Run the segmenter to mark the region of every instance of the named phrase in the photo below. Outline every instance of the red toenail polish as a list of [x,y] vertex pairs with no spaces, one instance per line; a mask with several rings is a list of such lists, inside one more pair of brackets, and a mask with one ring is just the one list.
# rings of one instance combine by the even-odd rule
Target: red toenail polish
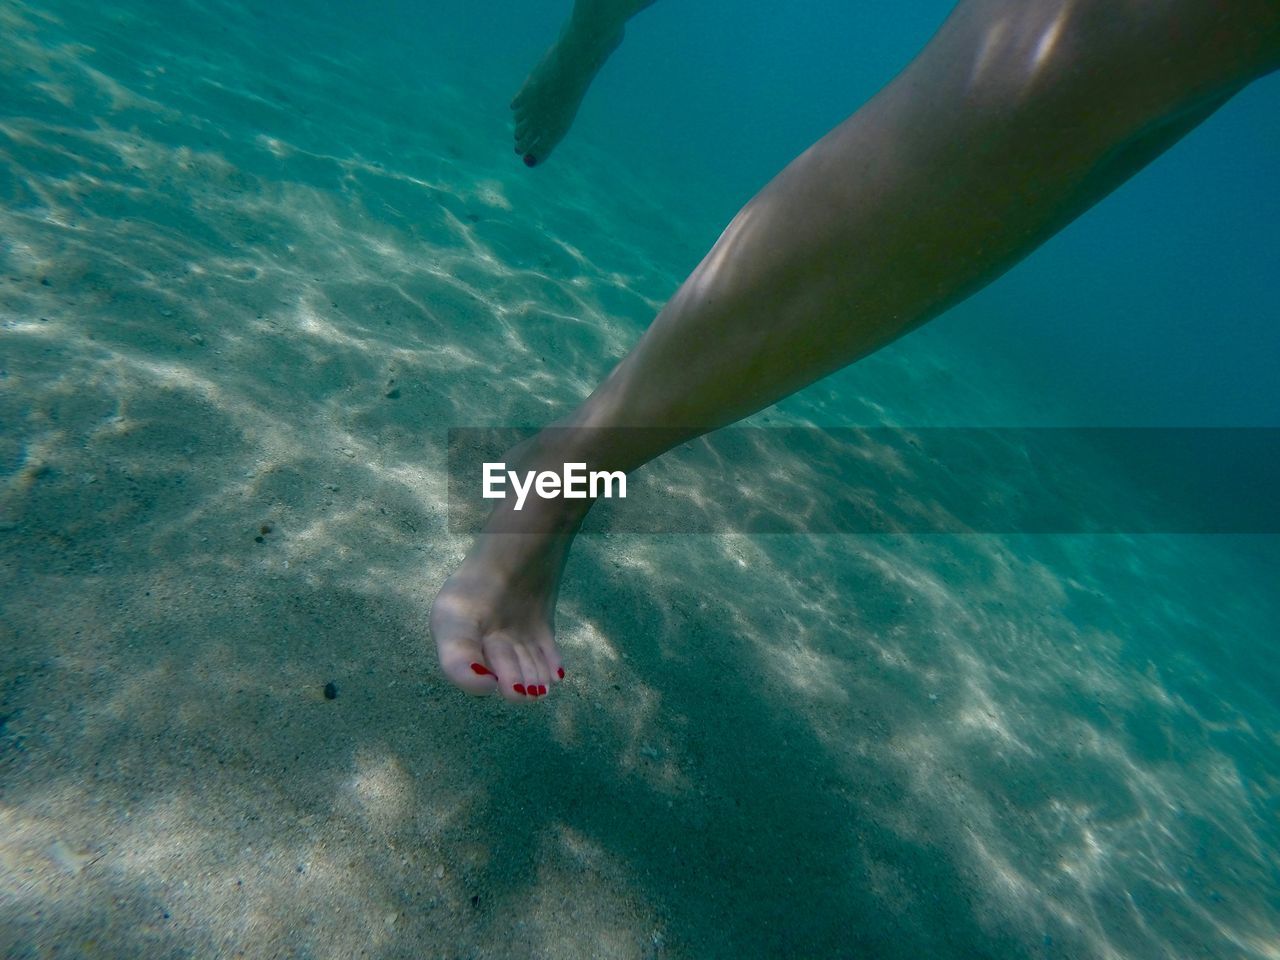
[[524,154],[523,161],[527,167],[533,167],[537,164],[537,159],[531,154]]
[[473,661],[470,665],[473,672],[479,675],[487,675],[496,677],[498,676],[482,664]]
[[523,684],[515,683],[517,684],[513,684],[513,690],[520,694],[525,694],[526,690]]
[[561,667],[557,669],[557,674],[560,679],[563,679],[565,675],[565,670]]

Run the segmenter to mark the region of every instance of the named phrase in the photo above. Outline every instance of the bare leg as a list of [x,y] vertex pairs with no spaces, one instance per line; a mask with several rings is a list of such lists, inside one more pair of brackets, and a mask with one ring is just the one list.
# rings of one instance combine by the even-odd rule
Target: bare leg
[[515,122],[515,149],[529,167],[544,161],[568,131],[590,83],[613,51],[622,41],[626,22],[655,0],[576,0],[573,11],[559,38],[529,75],[511,105]]
[[[663,437],[642,431],[548,431],[523,454],[529,464],[558,471],[566,459],[630,471],[680,440],[732,422],[883,346],[939,313],[996,277],[1174,143],[1243,86],[1280,63],[1280,7],[1268,0],[1142,0],[965,0],[917,59],[874,99],[790,164],[745,206],[626,358],[562,425],[605,428],[634,426],[675,428]],[[521,516],[528,532],[483,534],[436,600],[431,625],[445,673],[464,690],[522,699],[514,685],[554,686],[561,663],[552,630],[560,571],[584,509],[579,501],[546,501]],[[490,523],[512,531],[514,516],[500,508]],[[482,664],[500,679],[473,671],[471,663]]]

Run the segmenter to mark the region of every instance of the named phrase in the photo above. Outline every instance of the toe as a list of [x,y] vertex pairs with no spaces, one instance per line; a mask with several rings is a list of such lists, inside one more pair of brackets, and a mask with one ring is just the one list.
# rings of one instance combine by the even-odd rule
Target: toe
[[485,642],[485,654],[493,665],[500,678],[496,687],[505,699],[515,702],[524,702],[527,698],[524,673],[512,645],[503,637],[488,637]]
[[530,144],[533,139],[532,132],[528,124],[519,121],[514,128],[514,140],[517,153],[525,154],[528,151]]
[[541,660],[542,669],[541,676],[548,687],[553,686],[564,679],[564,671],[559,649],[550,630],[539,632],[536,638],[537,650]]
[[528,149],[527,155],[531,155],[536,157],[539,164],[543,163],[551,154],[555,146],[555,141],[549,137],[543,136],[537,136],[532,139]]
[[535,699],[546,695],[549,688],[549,675],[540,650],[536,644],[530,643],[521,643],[516,648],[516,654],[520,664],[526,690],[526,695]]
[[468,634],[453,634],[436,632],[435,636],[441,668],[451,682],[469,694],[480,696],[492,693],[501,675],[485,658],[479,640]]
[[444,673],[449,680],[467,693],[478,696],[492,693],[501,674],[483,652],[479,629],[474,619],[468,616],[445,585],[433,606],[429,628],[437,647],[438,659]]
[[555,646],[554,642],[550,642],[542,651],[544,661],[547,665],[546,675],[550,684],[555,685],[562,681],[566,675],[559,655],[559,651]]

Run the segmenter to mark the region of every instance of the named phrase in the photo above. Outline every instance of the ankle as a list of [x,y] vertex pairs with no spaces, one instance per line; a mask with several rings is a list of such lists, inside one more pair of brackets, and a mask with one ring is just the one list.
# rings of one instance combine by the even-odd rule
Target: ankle
[[562,535],[575,533],[596,499],[577,495],[565,496],[563,490],[568,480],[563,480],[544,496],[542,478],[550,476],[566,479],[571,464],[576,473],[591,469],[588,451],[584,449],[581,432],[574,429],[553,426],[545,428],[507,452],[501,468],[505,494],[495,507],[486,524],[486,532]]
[[619,21],[605,13],[590,10],[580,11],[576,8],[574,14],[565,26],[557,45],[564,51],[572,53],[574,58],[590,63],[597,71],[624,39],[625,20]]

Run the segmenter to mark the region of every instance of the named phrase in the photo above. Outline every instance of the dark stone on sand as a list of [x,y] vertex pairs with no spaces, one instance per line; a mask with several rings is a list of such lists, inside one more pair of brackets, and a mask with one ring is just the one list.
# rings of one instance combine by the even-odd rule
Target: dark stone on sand
[[338,689],[335,683],[331,681],[325,684],[323,688],[323,695],[325,699],[330,700],[336,699],[338,695]]
[[398,399],[400,396],[400,389],[396,387],[386,392],[385,397],[389,399]]

